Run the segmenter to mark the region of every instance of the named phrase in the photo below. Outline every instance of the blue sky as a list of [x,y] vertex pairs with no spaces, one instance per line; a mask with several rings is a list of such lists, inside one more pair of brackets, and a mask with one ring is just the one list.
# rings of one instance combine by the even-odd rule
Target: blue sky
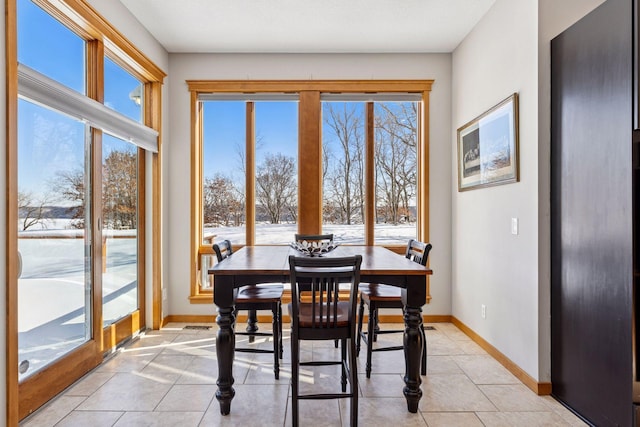
[[[38,191],[57,171],[82,168],[85,152],[83,126],[79,122],[22,100],[19,105],[18,129],[19,149],[18,173],[20,189]],[[18,0],[18,61],[81,93],[85,93],[85,46],[84,41],[29,0]],[[205,101],[204,116],[204,145],[203,156],[205,177],[210,177],[219,172],[243,181],[238,150],[244,151],[246,113],[244,101]],[[256,164],[258,167],[267,153],[280,153],[298,160],[298,103],[294,101],[264,102],[260,101],[255,103],[256,138]],[[130,95],[141,83],[109,59],[104,58],[105,74],[105,104],[128,117],[140,122],[142,109],[130,99]],[[323,126],[323,143],[330,146],[336,138],[329,126]],[[364,117],[363,103],[359,102],[358,114]],[[334,102],[335,107],[341,111],[343,102]],[[105,138],[105,151],[110,146]]]
[[[18,109],[18,130],[19,150],[18,161],[19,189],[36,193],[43,191],[57,171],[82,168],[85,154],[84,139],[84,125],[73,119],[25,101],[21,100]],[[28,0],[18,0],[18,58],[19,62],[81,93],[85,94],[85,45],[83,40]],[[105,105],[137,121],[141,121],[141,107],[129,98],[129,94],[141,83],[108,58],[104,59],[105,74]],[[117,143],[113,138],[106,136],[103,140],[104,151],[108,150]]]
[[[217,173],[229,174],[232,170],[239,170],[238,147],[244,152],[246,141],[246,109],[244,101],[211,101],[205,102],[204,111],[204,139],[205,143],[203,157],[205,177],[210,177]],[[293,101],[263,102],[255,102],[255,126],[256,138],[259,142],[256,151],[256,164],[259,165],[266,153],[281,153],[297,159],[298,139],[298,103]]]

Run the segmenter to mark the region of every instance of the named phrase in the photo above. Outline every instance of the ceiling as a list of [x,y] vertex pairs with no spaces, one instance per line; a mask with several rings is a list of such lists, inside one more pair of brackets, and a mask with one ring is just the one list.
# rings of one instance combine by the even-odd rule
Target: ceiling
[[252,53],[365,53],[452,52],[493,4],[496,0],[179,0],[120,0],[136,17],[140,22],[169,52]]

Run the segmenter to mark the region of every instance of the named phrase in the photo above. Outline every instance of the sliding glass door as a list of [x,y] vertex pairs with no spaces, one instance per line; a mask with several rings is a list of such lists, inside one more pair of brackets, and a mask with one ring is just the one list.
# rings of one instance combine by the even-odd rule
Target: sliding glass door
[[18,105],[19,128],[18,165],[18,195],[19,205],[18,248],[21,260],[18,282],[18,336],[19,374],[21,380],[41,370],[92,338],[91,281],[91,225],[89,184],[90,164],[87,157],[88,147],[87,127],[81,122],[55,111],[21,100]]
[[110,325],[139,309],[138,295],[138,212],[137,169],[138,159],[136,147],[126,141],[104,134],[102,144],[102,268],[103,326]]
[[145,236],[145,154],[158,152],[158,132],[145,124],[159,118],[160,70],[148,71],[107,37],[114,34],[96,17],[73,13],[54,2],[16,0],[7,19],[15,19],[16,58],[7,62],[12,65],[15,111],[9,107],[10,123],[18,126],[8,139],[9,164],[17,166],[9,174],[10,229],[12,233],[8,252],[18,254],[17,278],[11,277],[8,284],[11,291],[8,313],[10,335],[17,329],[17,343],[9,343],[8,381],[12,396],[17,396],[18,418],[23,418],[100,363],[105,354],[144,328]]

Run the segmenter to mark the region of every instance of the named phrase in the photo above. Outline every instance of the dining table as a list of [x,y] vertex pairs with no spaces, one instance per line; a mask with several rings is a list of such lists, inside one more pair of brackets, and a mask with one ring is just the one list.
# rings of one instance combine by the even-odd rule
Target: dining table
[[[251,284],[272,283],[290,283],[289,266],[289,255],[304,256],[294,248],[284,245],[258,245],[243,247],[231,256],[213,266],[208,272],[214,276],[213,299],[218,311],[216,320],[218,327],[216,346],[218,369],[217,390],[215,396],[219,403],[221,415],[229,415],[231,408],[231,403],[235,395],[233,369],[235,341],[234,330],[234,302],[240,287]],[[422,322],[422,306],[426,304],[427,297],[426,286],[427,276],[432,274],[432,270],[408,259],[382,246],[339,245],[335,250],[322,256],[329,257],[362,256],[360,275],[360,281],[364,283],[380,283],[400,287],[404,309],[404,320],[405,326],[403,338],[405,369],[403,393],[406,399],[408,411],[416,414],[422,396],[420,375],[421,353],[423,348],[421,328]]]

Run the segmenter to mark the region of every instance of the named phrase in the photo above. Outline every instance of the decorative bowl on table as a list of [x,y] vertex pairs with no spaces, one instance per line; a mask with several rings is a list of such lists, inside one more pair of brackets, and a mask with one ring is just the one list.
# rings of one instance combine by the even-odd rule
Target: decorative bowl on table
[[295,249],[302,254],[306,256],[315,257],[319,257],[324,255],[332,251],[340,244],[333,241],[325,241],[321,242],[313,241],[308,241],[304,240],[290,243],[290,246]]

